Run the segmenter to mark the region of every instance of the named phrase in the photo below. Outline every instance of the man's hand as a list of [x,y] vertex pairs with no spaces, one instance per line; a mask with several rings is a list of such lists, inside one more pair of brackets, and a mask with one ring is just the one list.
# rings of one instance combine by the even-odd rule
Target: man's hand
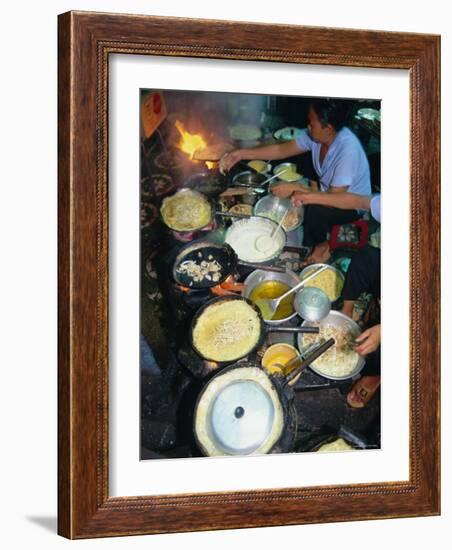
[[359,354],[364,356],[369,354],[373,352],[377,349],[381,342],[381,325],[376,325],[370,328],[365,331],[358,337],[354,340],[360,344],[355,347],[355,351]]
[[292,195],[292,202],[294,206],[299,207],[302,205],[316,204],[320,192],[313,192],[308,189],[300,189]]
[[219,165],[219,169],[222,174],[228,171],[238,162],[242,159],[242,153],[240,149],[236,149],[232,151],[223,155],[220,160]]
[[287,198],[291,196],[294,191],[298,190],[299,186],[295,184],[291,183],[280,183],[271,187],[271,193],[280,198]]

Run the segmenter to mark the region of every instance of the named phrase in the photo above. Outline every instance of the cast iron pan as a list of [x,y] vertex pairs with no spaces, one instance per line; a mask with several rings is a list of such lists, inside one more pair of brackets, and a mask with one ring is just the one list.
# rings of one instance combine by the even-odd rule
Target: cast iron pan
[[192,175],[183,184],[183,188],[188,188],[200,192],[210,198],[216,198],[229,187],[229,178],[218,171],[220,170],[213,169],[208,171]]
[[[190,328],[190,344],[196,353],[205,360],[215,362],[219,365],[227,365],[235,362],[248,356],[261,347],[264,341],[267,332],[306,333],[319,334],[319,327],[284,327],[278,326],[270,327],[266,326],[259,308],[253,302],[241,296],[232,295],[216,297],[203,305],[195,314],[192,320]],[[259,336],[255,345],[240,356],[228,361],[218,361],[214,358],[203,355],[196,347],[193,340],[193,331],[198,321],[204,312],[210,307],[214,306],[223,301],[228,301],[230,300],[237,300],[244,301],[254,309],[258,316],[260,325]]]
[[[257,269],[280,272],[285,272],[284,268],[269,266],[263,266],[260,264],[256,264],[239,261],[237,256],[232,247],[228,244],[219,245],[204,239],[199,239],[182,247],[175,259],[172,270],[172,276],[175,282],[185,287],[196,289],[211,288],[224,282],[230,274],[235,272],[237,265],[242,265]],[[180,267],[183,262],[188,261],[195,261],[199,263],[203,261],[212,261],[216,260],[221,267],[219,280],[215,281],[205,278],[201,281],[195,281],[185,273],[180,273]]]
[[[293,404],[294,394],[289,385],[290,378],[278,375],[271,375],[261,367],[251,361],[247,361],[233,364],[214,376],[204,387],[197,399],[195,410],[197,410],[206,389],[212,380],[222,376],[227,372],[238,369],[237,371],[243,372],[243,379],[248,380],[247,373],[247,369],[259,367],[271,381],[273,387],[277,393],[282,408],[284,419],[284,427],[281,435],[269,452],[290,452],[293,446],[297,430],[297,417],[295,408]],[[314,350],[305,360],[301,362],[293,373],[296,376],[313,361],[317,358],[334,344],[334,340],[331,339]],[[196,426],[194,423],[194,434],[199,448],[206,454],[206,452],[200,440],[196,431]]]

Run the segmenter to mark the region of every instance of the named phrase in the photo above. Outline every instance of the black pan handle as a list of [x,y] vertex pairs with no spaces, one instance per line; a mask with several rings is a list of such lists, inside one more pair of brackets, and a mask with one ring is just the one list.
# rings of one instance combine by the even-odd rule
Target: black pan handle
[[267,332],[276,332],[295,333],[319,334],[319,327],[304,326],[296,327],[280,327],[277,326],[273,327],[266,327]]
[[286,245],[283,247],[283,251],[298,253],[305,253],[310,249],[309,247],[299,246]]
[[[284,367],[286,369],[294,369],[285,377],[285,384],[289,383],[314,361],[332,346],[335,344],[334,338],[331,338],[319,346],[310,354],[303,360],[301,355],[293,359],[287,363]],[[297,367],[293,368],[296,363],[299,363]]]
[[266,271],[277,272],[282,273],[286,273],[286,268],[273,266],[269,265],[264,265],[257,263],[251,263],[238,260],[240,261],[236,262],[240,265],[251,268]]
[[249,215],[232,213],[228,212],[224,212],[216,211],[215,214],[224,217],[228,217],[244,219],[248,219],[252,216]]

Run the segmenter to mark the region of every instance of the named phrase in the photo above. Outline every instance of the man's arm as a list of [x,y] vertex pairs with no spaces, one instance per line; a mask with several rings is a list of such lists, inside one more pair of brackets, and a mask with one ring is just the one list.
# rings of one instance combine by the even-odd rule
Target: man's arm
[[[330,187],[327,191],[321,192],[318,189],[318,182],[311,180],[308,189],[302,183],[279,183],[271,187],[271,192],[276,196],[282,198],[295,197],[299,195],[304,197],[306,195],[322,195],[327,194],[346,193],[348,186],[338,187]],[[311,204],[324,204],[323,202],[316,203],[312,202]]]
[[299,191],[295,192],[292,197],[292,201],[296,206],[312,204],[316,204],[320,205],[333,207],[341,209],[360,210],[370,210],[370,206],[371,196],[366,195],[362,195],[346,192],[340,192],[341,189],[347,189],[339,187],[340,188],[333,188],[339,190],[339,192],[324,192]]
[[220,161],[220,169],[222,172],[230,170],[239,160],[277,160],[287,158],[307,151],[303,149],[300,149],[295,140],[283,143],[267,145],[251,148],[236,149],[224,155]]

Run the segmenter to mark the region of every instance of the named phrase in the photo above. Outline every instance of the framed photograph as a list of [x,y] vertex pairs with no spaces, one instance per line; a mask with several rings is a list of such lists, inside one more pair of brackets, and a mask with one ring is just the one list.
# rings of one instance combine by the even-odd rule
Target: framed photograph
[[429,35],[78,12],[59,15],[59,350],[59,512],[59,533],[68,539],[432,515],[440,514],[439,336],[440,210],[439,131],[440,37]]

